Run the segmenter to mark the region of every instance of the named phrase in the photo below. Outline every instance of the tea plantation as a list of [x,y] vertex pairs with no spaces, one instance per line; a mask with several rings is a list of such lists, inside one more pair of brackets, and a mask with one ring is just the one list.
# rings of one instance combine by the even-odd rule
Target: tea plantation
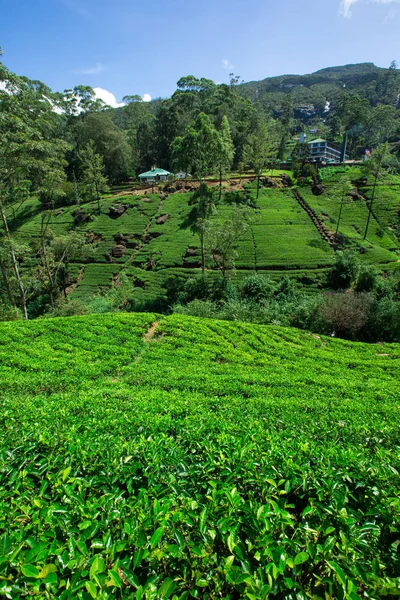
[[0,593],[4,598],[153,599],[350,599],[394,598],[400,596],[400,426],[400,346],[358,344],[283,328],[142,313],[52,319],[0,324],[0,417],[3,435],[0,441]]
[[[167,280],[183,279],[199,272],[201,263],[199,238],[190,229],[190,215],[193,208],[193,191],[182,190],[177,193],[166,193],[161,189],[152,195],[151,190],[127,190],[126,195],[108,196],[101,200],[101,215],[97,211],[97,203],[83,203],[81,209],[89,220],[77,225],[74,219],[76,206],[64,206],[51,213],[49,229],[55,236],[64,236],[76,231],[84,236],[89,254],[84,258],[75,257],[69,266],[71,284],[68,291],[70,299],[86,303],[109,290],[123,274],[132,285],[131,295],[137,305],[151,303],[157,299],[165,297]],[[299,186],[299,192],[316,217],[316,222],[299,202],[292,188],[279,187],[281,180],[275,177],[275,187],[262,188],[257,199],[255,182],[245,184],[239,192],[230,190],[229,181],[225,181],[225,191],[210,221],[228,219],[232,209],[232,194],[246,196],[252,207],[252,225],[238,241],[235,278],[239,280],[256,271],[266,271],[277,279],[287,274],[301,282],[305,279],[313,282],[314,287],[323,282],[324,275],[335,261],[334,247],[318,228],[318,222],[329,234],[335,231],[340,205],[336,191],[341,172],[332,168],[327,170],[326,192],[320,196],[314,196],[309,185]],[[362,240],[368,213],[366,199],[350,201],[344,206],[339,232],[347,247],[352,247],[358,254],[361,261],[378,264],[381,269],[389,268],[399,262],[399,244],[395,234],[396,221],[399,205],[397,189],[400,180],[397,176],[379,189],[367,239]],[[16,241],[27,246],[38,240],[43,215],[49,216],[49,212],[43,210],[38,200],[32,199],[24,203],[22,212],[13,223]],[[208,266],[210,277],[217,276],[214,263],[210,260]],[[36,265],[34,258],[22,265],[28,270]],[[115,216],[113,208],[122,206],[122,214]],[[371,192],[371,186],[363,190],[365,199]]]

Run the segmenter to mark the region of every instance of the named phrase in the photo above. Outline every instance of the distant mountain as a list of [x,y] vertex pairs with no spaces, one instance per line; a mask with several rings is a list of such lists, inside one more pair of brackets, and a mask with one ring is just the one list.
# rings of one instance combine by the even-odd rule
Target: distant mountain
[[383,97],[385,90],[385,81],[391,72],[398,75],[399,71],[378,67],[372,63],[359,63],[325,68],[310,74],[302,75],[296,75],[290,74],[266,78],[260,81],[252,81],[238,85],[239,93],[255,102],[259,102],[266,108],[276,109],[280,104],[284,96],[288,94],[292,96],[294,106],[301,106],[309,104],[313,104],[317,110],[323,109],[327,101],[334,101],[346,89],[369,99],[372,105],[381,101],[386,102]]

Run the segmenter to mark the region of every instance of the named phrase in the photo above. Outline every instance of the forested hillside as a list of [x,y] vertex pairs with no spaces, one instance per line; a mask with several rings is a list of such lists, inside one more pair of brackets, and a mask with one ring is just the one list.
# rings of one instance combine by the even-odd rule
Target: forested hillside
[[[400,216],[398,151],[399,117],[396,102],[400,90],[399,73],[394,63],[390,69],[379,69],[369,64],[330,68],[309,76],[274,78],[257,84],[258,93],[251,94],[255,84],[239,84],[239,78],[232,74],[229,86],[189,76],[180,79],[173,97],[146,104],[137,96],[126,96],[124,108],[111,109],[95,98],[92,88],[80,87],[54,94],[45,84],[13,74],[1,63],[0,112],[0,179],[1,245],[0,314],[2,319],[91,311],[155,309],[169,311],[196,300],[217,302],[246,301],[247,278],[256,275],[264,292],[257,299],[274,305],[257,320],[312,327],[329,333],[331,325],[315,323],[322,291],[351,291],[355,303],[367,301],[366,322],[374,315],[374,340],[385,316],[397,308]],[[339,143],[344,133],[348,134],[348,150],[354,159],[362,157],[367,143],[371,149],[370,160],[332,169],[310,163],[308,146],[299,140],[298,134],[314,132]],[[185,182],[174,181],[173,174],[166,183],[138,184],[137,174],[155,165],[192,174]],[[325,113],[298,117],[295,108],[319,92]],[[308,296],[315,296],[300,319],[293,315],[293,304],[301,305],[299,293],[306,304]],[[247,305],[229,312],[254,319],[257,312]],[[397,339],[398,325],[385,328],[384,339]],[[277,299],[288,299],[293,303],[282,309]],[[345,271],[338,279],[334,269]]]

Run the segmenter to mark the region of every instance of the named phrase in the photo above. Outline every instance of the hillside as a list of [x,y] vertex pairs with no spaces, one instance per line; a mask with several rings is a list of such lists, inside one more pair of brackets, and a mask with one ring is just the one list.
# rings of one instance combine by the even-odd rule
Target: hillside
[[0,443],[0,593],[15,600],[31,595],[43,598],[250,598],[393,598],[399,594],[399,408],[400,346],[357,344],[282,328],[149,314],[121,314],[0,324],[0,418],[4,428]]
[[[345,89],[350,92],[358,94],[364,98],[368,98],[373,105],[379,100],[384,101],[382,96],[385,87],[384,80],[391,75],[391,70],[375,66],[373,63],[359,63],[325,68],[310,74],[296,75],[291,74],[265,78],[259,81],[246,82],[239,85],[238,90],[240,94],[253,101],[277,103],[276,108],[278,108],[280,100],[284,95],[290,94],[295,107],[310,104],[314,105],[317,112],[323,111],[325,107],[325,102],[334,100]],[[301,113],[296,116],[301,118]]]
[[[17,221],[15,230],[16,240],[29,245],[38,239],[42,217],[50,218],[50,231],[56,235],[68,235],[73,232],[83,234],[91,254],[83,261],[78,257],[71,261],[68,294],[71,299],[87,302],[116,285],[123,275],[128,276],[134,300],[139,304],[164,301],[168,282],[185,279],[200,272],[200,246],[198,236],[193,233],[190,226],[193,190],[191,185],[169,192],[162,187],[154,194],[149,190],[124,190],[103,199],[99,216],[96,203],[81,204],[81,211],[90,218],[87,223],[76,224],[74,220],[75,206],[64,206],[52,212],[44,211],[37,199],[25,202],[23,216]],[[237,190],[237,182],[226,181],[223,197],[210,221],[227,220],[235,203],[246,198],[252,208],[252,225],[237,244],[236,272],[231,274],[238,281],[253,271],[266,272],[276,279],[286,274],[301,284],[306,275],[310,291],[322,282],[325,273],[336,259],[332,239],[336,226],[341,201],[336,190],[341,174],[340,170],[331,169],[326,171],[326,192],[321,196],[313,197],[308,184],[295,189],[283,187],[279,177],[272,178],[276,187],[263,187],[257,200],[255,183],[246,184]],[[371,190],[368,186],[363,190],[365,197],[351,202],[343,211],[339,232],[344,240],[342,247],[354,248],[362,261],[379,265],[382,269],[397,262],[399,246],[394,233],[397,221],[399,177],[389,176],[390,184],[380,187],[367,240],[362,240],[368,213],[366,201]],[[209,259],[207,272],[210,277],[219,277],[214,263]],[[112,208],[122,206],[122,215],[118,216]],[[359,176],[359,170],[353,169],[354,177]],[[299,202],[297,191],[306,204]],[[271,179],[266,179],[266,185],[271,185]],[[34,268],[35,259],[28,268]]]

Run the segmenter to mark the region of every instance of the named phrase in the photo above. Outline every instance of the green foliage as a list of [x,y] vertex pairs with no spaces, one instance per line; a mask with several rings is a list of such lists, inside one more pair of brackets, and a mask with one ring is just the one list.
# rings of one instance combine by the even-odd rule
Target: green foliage
[[241,293],[243,297],[248,299],[255,300],[258,302],[270,298],[273,294],[275,286],[270,278],[266,276],[262,276],[255,274],[247,277],[244,281],[241,289]]
[[0,443],[0,519],[1,593],[17,600],[29,596],[63,598],[260,598],[307,597],[320,598],[395,597],[399,590],[397,541],[400,524],[398,430],[400,356],[398,346],[356,344],[282,328],[182,317],[144,314],[62,318],[0,325],[0,416],[5,425]]
[[80,157],[82,162],[83,175],[82,178],[82,183],[86,192],[86,196],[88,200],[97,200],[98,204],[98,210],[100,213],[100,199],[102,194],[108,191],[108,181],[104,174],[104,166],[102,158],[95,150],[95,146],[93,141],[90,141],[89,143],[81,153]]
[[356,280],[360,265],[355,253],[351,251],[339,251],[336,255],[336,259],[335,264],[330,271],[328,275],[328,286],[334,289],[348,288]]

